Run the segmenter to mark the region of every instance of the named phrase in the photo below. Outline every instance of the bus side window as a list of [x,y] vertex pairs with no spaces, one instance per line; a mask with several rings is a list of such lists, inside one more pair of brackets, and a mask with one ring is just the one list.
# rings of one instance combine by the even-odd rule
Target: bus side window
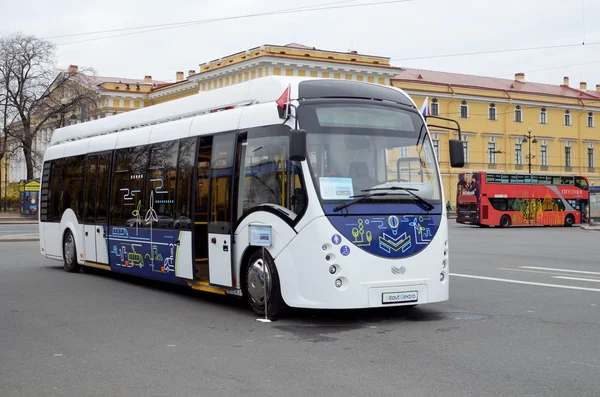
[[297,214],[302,212],[306,204],[306,194],[301,163],[290,161],[287,155],[290,128],[283,125],[273,125],[254,128],[247,130],[247,139],[245,143],[240,143],[238,153],[243,159],[239,158],[238,203],[238,219],[246,212],[261,204],[268,203],[275,204],[289,209]]

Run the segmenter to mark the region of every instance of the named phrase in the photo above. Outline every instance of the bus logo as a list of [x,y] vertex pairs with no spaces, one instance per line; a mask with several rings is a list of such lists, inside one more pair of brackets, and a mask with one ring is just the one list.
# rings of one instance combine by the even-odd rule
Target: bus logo
[[399,268],[395,266],[392,266],[391,269],[392,273],[395,274],[404,274],[406,270],[405,266],[402,266]]

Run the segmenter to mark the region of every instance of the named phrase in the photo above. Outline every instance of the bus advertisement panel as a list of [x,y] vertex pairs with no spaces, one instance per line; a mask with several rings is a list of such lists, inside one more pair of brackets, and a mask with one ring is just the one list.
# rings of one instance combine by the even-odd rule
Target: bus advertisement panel
[[457,223],[478,225],[483,227],[494,226],[507,227],[512,225],[565,226],[582,223],[585,219],[589,198],[587,177],[581,176],[540,175],[524,174],[490,173],[478,171],[469,173],[459,173],[457,188]]

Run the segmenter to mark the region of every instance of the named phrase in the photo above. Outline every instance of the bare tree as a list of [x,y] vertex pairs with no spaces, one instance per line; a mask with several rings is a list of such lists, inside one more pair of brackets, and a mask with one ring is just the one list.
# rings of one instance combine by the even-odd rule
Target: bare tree
[[97,94],[96,88],[89,78],[93,75],[93,70],[69,71],[58,71],[54,66],[54,47],[52,43],[35,37],[23,35],[19,33],[0,40],[0,81],[4,82],[1,89],[6,99],[6,110],[4,114],[14,118],[4,129],[5,137],[11,137],[22,151],[27,171],[27,180],[33,179],[36,168],[40,165],[33,150],[33,143],[38,133],[46,128],[56,128],[68,124],[67,115],[71,113],[92,114],[98,107],[96,102]]

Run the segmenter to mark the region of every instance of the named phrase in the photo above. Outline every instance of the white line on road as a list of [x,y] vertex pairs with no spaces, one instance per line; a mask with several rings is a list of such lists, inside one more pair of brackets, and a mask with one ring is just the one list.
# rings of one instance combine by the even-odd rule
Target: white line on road
[[11,238],[22,237],[33,236],[37,236],[40,234],[38,233],[26,233],[22,234],[4,235],[0,235],[0,238]]
[[600,289],[583,287],[568,286],[564,285],[550,284],[543,283],[529,282],[517,280],[505,279],[488,277],[469,275],[462,274],[450,273],[451,276],[455,276],[460,277],[477,279],[502,282],[520,284],[532,285],[548,287],[557,288],[579,290],[583,290],[587,291],[600,292]]
[[600,272],[581,271],[575,270],[566,269],[548,268],[542,267],[524,266],[520,266],[518,267],[530,269],[547,270],[572,273],[577,273],[595,275],[600,275]]
[[600,279],[592,279],[582,278],[563,276],[555,276],[552,278],[561,279],[571,280],[578,281],[583,281],[596,282],[600,282]]

